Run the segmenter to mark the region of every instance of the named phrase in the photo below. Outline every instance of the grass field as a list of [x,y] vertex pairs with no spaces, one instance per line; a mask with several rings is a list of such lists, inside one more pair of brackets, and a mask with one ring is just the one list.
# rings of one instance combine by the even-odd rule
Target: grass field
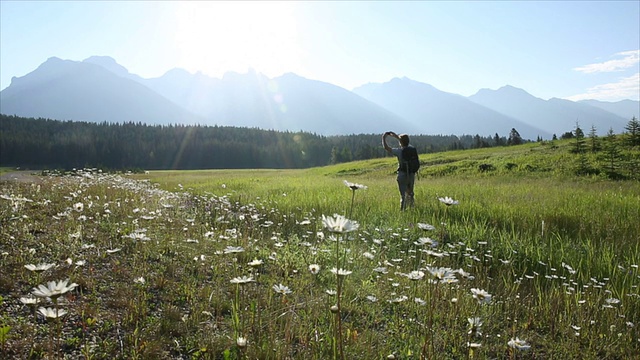
[[[635,359],[640,351],[640,272],[640,184],[636,181],[611,181],[598,177],[576,177],[569,174],[575,165],[561,145],[529,144],[523,146],[421,155],[423,168],[416,184],[416,207],[400,213],[393,159],[387,158],[302,170],[255,170],[153,171],[129,176],[84,171],[73,175],[45,177],[40,184],[0,183],[1,351],[7,358],[185,359]],[[68,279],[69,283],[33,291],[36,286]],[[459,202],[449,206],[439,199],[447,196]],[[491,171],[478,171],[480,164],[491,164]],[[343,181],[367,186],[354,190]]]

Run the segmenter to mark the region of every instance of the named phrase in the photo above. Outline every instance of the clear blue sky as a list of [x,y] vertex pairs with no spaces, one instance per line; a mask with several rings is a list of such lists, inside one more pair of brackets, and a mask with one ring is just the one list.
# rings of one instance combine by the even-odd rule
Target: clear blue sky
[[331,83],[349,89],[371,82],[386,82],[395,77],[406,77],[432,85],[443,91],[469,96],[484,88],[496,89],[508,84],[520,88],[539,98],[595,99],[605,101],[640,100],[640,1],[428,1],[340,1],[231,2],[213,1],[139,1],[14,1],[0,0],[0,90],[9,86],[12,77],[25,75],[53,56],[78,62],[94,55],[110,56],[133,73],[146,78],[157,77],[176,67],[220,78],[227,71],[246,72],[250,67],[272,78],[291,71],[307,78]]

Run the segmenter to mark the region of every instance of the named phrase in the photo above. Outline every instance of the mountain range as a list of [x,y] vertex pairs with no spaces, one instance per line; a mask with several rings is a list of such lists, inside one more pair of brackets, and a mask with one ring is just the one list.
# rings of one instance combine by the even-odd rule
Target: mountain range
[[496,90],[483,89],[468,97],[441,91],[430,85],[406,78],[395,78],[385,83],[370,83],[350,90],[328,83],[304,78],[291,72],[272,79],[250,69],[246,74],[228,72],[220,80],[200,73],[193,74],[181,69],[172,69],[160,77],[147,79],[131,73],[112,58],[105,56],[93,56],[81,62],[51,57],[28,75],[12,78],[10,86],[0,92],[0,114],[95,122],[140,122],[148,124],[193,124],[247,127],[297,132],[302,131],[325,135],[340,135],[382,132],[392,130],[411,134],[456,135],[508,136],[511,129],[515,127],[524,139],[549,138],[573,130],[577,122],[586,134],[594,126],[598,135],[604,135],[610,128],[619,134],[632,117],[638,117],[640,102],[628,100],[613,103],[590,100],[576,102],[560,99],[543,100],[510,85]]

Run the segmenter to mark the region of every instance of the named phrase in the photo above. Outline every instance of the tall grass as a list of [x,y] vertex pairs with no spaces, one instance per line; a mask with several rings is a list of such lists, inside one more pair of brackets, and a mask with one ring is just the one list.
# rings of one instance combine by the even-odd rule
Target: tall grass
[[[515,173],[487,175],[467,173],[452,178],[423,174],[416,183],[416,208],[401,213],[391,158],[305,170],[159,171],[143,175],[121,176],[83,172],[74,176],[46,177],[41,184],[2,183],[0,205],[1,327],[10,327],[2,346],[3,356],[22,358],[82,357],[87,358],[156,359],[173,358],[232,359],[529,358],[632,359],[640,350],[639,250],[640,186],[637,182],[617,182]],[[52,329],[19,300],[41,283],[68,278],[79,286],[59,303],[69,313],[61,320],[61,333],[51,340]],[[340,214],[359,224],[358,230],[342,233],[327,227],[322,218]],[[24,268],[24,264],[54,263],[56,267],[37,274]],[[366,185],[367,189],[350,190],[344,180]],[[447,206],[437,198],[448,195],[460,204]],[[471,290],[491,295],[486,303]],[[308,266],[317,265],[321,271],[312,274]],[[331,268],[348,270],[339,276]],[[50,350],[59,341],[62,348]]]

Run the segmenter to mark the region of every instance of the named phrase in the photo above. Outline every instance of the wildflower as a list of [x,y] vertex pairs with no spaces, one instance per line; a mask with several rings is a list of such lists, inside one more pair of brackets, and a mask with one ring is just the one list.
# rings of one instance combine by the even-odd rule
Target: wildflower
[[335,296],[337,293],[337,291],[329,289],[328,288],[325,292],[330,296]]
[[483,323],[479,317],[475,317],[471,318],[468,318],[469,325],[469,329],[468,334],[470,335],[474,335],[479,337],[482,336],[481,327]]
[[616,298],[609,298],[605,300],[606,303],[612,305],[614,305],[620,303],[620,300]]
[[377,302],[378,300],[375,296],[371,295],[367,295],[369,296],[365,296],[367,297],[365,298],[371,302]]
[[324,215],[322,215],[323,226],[330,232],[335,233],[345,233],[354,231],[358,229],[360,225],[356,222],[347,219],[343,216],[335,214],[334,217],[327,217]]
[[445,253],[436,252],[429,250],[427,250],[423,252],[426,253],[428,255],[436,257],[441,258],[445,256]]
[[360,184],[348,182],[347,180],[344,180],[344,184],[348,187],[352,189],[354,191],[358,189],[367,189],[367,186]]
[[232,246],[227,246],[224,251],[224,254],[237,253],[239,253],[244,252],[244,248],[240,247],[241,246],[236,247]]
[[425,273],[422,271],[413,271],[406,275],[410,280],[420,280],[424,277]]
[[109,249],[105,251],[109,254],[111,254],[116,253],[122,250],[120,249],[122,248],[117,248],[115,249]]
[[140,231],[136,231],[124,237],[126,237],[133,239],[131,240],[147,241],[151,240],[146,234],[145,232]]
[[352,274],[352,271],[347,270],[343,269],[338,269],[334,267],[334,268],[331,269],[331,271],[333,274],[337,274],[339,276],[346,276]]
[[22,304],[27,305],[36,305],[39,301],[39,299],[38,298],[26,297],[22,297],[19,299]]
[[530,347],[531,346],[525,342],[527,341],[519,339],[517,336],[515,339],[513,338],[508,342],[508,346],[520,350],[528,350]]
[[431,267],[427,267],[427,269],[430,273],[435,279],[430,282],[437,283],[454,283],[458,281],[455,276],[455,271],[449,268],[440,267],[440,268]]
[[65,310],[52,308],[48,308],[40,307],[37,311],[46,318],[54,319],[57,318],[64,316],[68,312]]
[[469,273],[465,271],[461,268],[455,271],[463,278],[472,280],[476,277],[473,276]]
[[316,275],[318,274],[321,268],[320,265],[316,264],[310,264],[308,268],[311,273],[311,274]]
[[426,301],[420,298],[416,298],[418,297],[414,298],[414,302],[419,305],[423,306],[426,305]]
[[409,298],[407,296],[403,295],[402,296],[388,300],[388,302],[393,303],[400,303],[405,301]]
[[73,205],[73,209],[77,212],[82,212],[84,208],[84,204],[80,202],[77,203]]
[[285,295],[292,293],[292,292],[289,287],[285,286],[281,284],[277,284],[279,285],[273,285],[273,287],[272,287],[275,292],[280,294]]
[[472,288],[471,291],[473,293],[473,297],[477,300],[479,304],[489,303],[490,302],[492,297],[489,293],[484,290],[479,289],[475,288]]
[[432,247],[434,247],[438,245],[438,242],[431,239],[431,238],[426,237],[422,237],[415,241],[414,244],[419,246],[428,245]]
[[247,264],[252,267],[257,267],[263,264],[263,261],[258,259],[255,259]]
[[453,199],[449,197],[445,197],[443,199],[442,197],[438,198],[440,202],[441,202],[448,206],[453,205],[457,205],[459,202],[457,200],[453,200]]
[[435,226],[429,224],[423,223],[418,223],[417,226],[421,229],[425,231],[428,231],[435,230]]
[[243,285],[248,283],[250,282],[254,282],[254,281],[253,277],[241,276],[243,277],[238,277],[234,278],[231,280],[229,281],[233,284]]
[[481,343],[475,343],[467,342],[467,346],[470,348],[477,348],[481,347]]
[[56,266],[53,263],[49,264],[43,263],[41,264],[36,265],[30,264],[24,265],[24,267],[31,271],[38,272],[40,272],[48,270]]
[[241,336],[242,337],[238,337],[236,341],[237,346],[241,348],[245,347],[247,344],[247,340],[246,338]]
[[146,281],[144,277],[140,276],[142,277],[139,277],[134,279],[134,283],[141,284],[145,284]]
[[388,269],[385,267],[378,267],[373,269],[374,272],[378,272],[383,274],[387,274],[388,273]]
[[364,257],[370,260],[372,260],[376,257],[374,255],[369,252],[365,252],[361,255]]
[[38,297],[49,297],[55,299],[60,296],[72,290],[79,285],[74,283],[67,285],[70,279],[68,279],[57,282],[53,281],[49,281],[46,286],[40,285],[36,288],[32,288],[32,294]]

